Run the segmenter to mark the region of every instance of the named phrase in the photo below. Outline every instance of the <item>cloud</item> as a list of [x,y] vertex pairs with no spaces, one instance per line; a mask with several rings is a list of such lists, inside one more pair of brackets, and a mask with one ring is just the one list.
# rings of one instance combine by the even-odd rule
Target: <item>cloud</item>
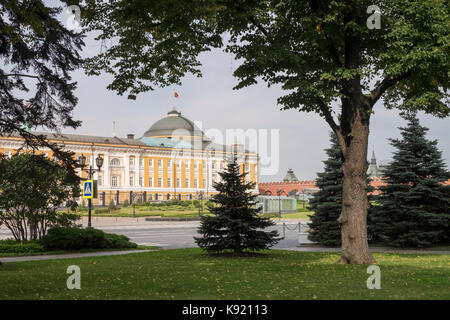
[[[281,111],[276,101],[284,92],[278,87],[267,88],[264,83],[238,90],[231,90],[237,83],[237,79],[232,76],[232,72],[237,65],[230,55],[217,50],[201,55],[203,78],[187,76],[183,79],[183,85],[161,88],[139,95],[136,100],[130,100],[106,89],[112,78],[108,75],[102,75],[98,77],[87,77],[81,70],[74,73],[74,80],[78,81],[78,88],[76,94],[79,98],[79,103],[74,112],[75,118],[82,120],[84,125],[75,132],[80,134],[101,135],[112,135],[112,122],[116,120],[116,130],[119,136],[124,136],[129,133],[134,133],[139,138],[153,123],[163,117],[175,106],[189,119],[202,121],[203,129],[216,128],[221,130],[243,128],[267,129],[276,128],[280,129],[280,167],[277,173],[271,176],[262,176],[260,181],[278,181],[283,178],[288,168],[292,168],[299,179],[314,179],[317,172],[322,171],[325,154],[324,149],[329,146],[329,128],[325,121],[316,114],[300,112],[293,110]],[[374,147],[378,160],[388,160],[391,156],[392,148],[386,140],[390,137],[399,137],[399,132],[397,128],[405,124],[396,110],[385,110],[380,101],[375,108],[375,114],[371,119],[369,145],[369,158]],[[444,159],[449,163],[450,149],[448,119],[438,119],[429,115],[420,114],[421,123],[430,128],[428,138],[439,140],[439,147],[443,152]],[[88,40],[89,52],[94,53],[99,50],[98,45]],[[172,96],[175,91],[180,95],[177,100]],[[69,134],[72,130],[63,130]]]

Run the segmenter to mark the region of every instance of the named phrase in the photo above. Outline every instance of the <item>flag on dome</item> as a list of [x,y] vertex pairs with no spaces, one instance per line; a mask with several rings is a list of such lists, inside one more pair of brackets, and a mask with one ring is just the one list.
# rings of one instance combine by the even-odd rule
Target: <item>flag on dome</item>
[[177,92],[175,92],[174,95],[175,98],[178,98],[179,96]]

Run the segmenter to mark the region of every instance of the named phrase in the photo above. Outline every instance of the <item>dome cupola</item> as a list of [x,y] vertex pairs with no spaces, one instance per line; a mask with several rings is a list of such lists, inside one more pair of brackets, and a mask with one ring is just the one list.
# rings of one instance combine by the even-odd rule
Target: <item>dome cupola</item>
[[166,138],[180,137],[193,138],[202,138],[204,134],[192,121],[182,116],[181,113],[174,108],[173,110],[169,111],[167,117],[161,119],[156,122],[144,133],[143,137]]

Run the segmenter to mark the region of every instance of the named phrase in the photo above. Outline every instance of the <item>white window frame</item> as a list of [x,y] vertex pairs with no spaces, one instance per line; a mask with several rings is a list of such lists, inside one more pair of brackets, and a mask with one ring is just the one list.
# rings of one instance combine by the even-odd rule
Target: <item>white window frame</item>
[[113,175],[111,178],[111,186],[115,186],[113,187],[119,186],[119,182],[120,178],[118,175]]

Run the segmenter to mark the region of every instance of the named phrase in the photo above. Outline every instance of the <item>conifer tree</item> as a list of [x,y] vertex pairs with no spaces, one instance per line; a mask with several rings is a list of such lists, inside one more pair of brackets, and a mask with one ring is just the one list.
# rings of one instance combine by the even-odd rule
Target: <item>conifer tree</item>
[[194,238],[199,247],[209,252],[213,252],[217,253],[226,250],[233,250],[235,254],[239,254],[246,250],[258,250],[267,249],[272,246],[279,240],[277,230],[265,232],[263,229],[275,224],[268,218],[259,217],[258,214],[261,208],[255,208],[255,202],[257,195],[252,195],[250,190],[254,189],[254,184],[249,182],[245,182],[245,174],[240,174],[239,165],[234,157],[228,162],[227,166],[223,172],[219,173],[222,181],[214,184],[214,188],[219,192],[211,198],[212,204],[208,209],[214,216],[201,216],[201,224],[198,230],[202,237],[196,237]]
[[[341,245],[341,226],[338,221],[342,208],[342,188],[343,174],[342,169],[343,157],[338,142],[337,138],[334,132],[330,132],[330,148],[325,150],[328,157],[324,162],[324,171],[317,174],[316,185],[320,190],[315,193],[310,201],[310,207],[314,214],[309,216],[311,221],[309,225],[310,229],[308,239],[314,242],[327,246],[337,246]],[[374,189],[369,183],[370,181],[368,177],[367,185],[368,199],[370,202],[373,198],[371,194]],[[371,218],[370,213],[371,206],[369,204],[369,209],[368,222]]]
[[311,221],[309,225],[310,229],[308,239],[314,242],[329,246],[337,246],[341,244],[341,227],[338,221],[342,208],[342,185],[343,173],[341,169],[343,158],[335,133],[330,133],[330,140],[331,144],[330,148],[325,150],[328,157],[324,162],[325,167],[323,172],[317,174],[316,184],[320,191],[315,193],[310,201],[310,207],[314,214],[309,216]]
[[449,241],[450,219],[450,186],[442,184],[450,178],[450,174],[443,161],[441,152],[437,149],[437,140],[431,141],[426,138],[428,128],[421,126],[416,114],[410,113],[403,116],[408,122],[407,127],[400,128],[402,139],[389,139],[396,150],[393,156],[393,160],[387,167],[383,175],[386,185],[379,188],[381,193],[377,198],[377,204],[374,208],[370,224],[370,228],[380,241],[392,246],[407,247],[423,247]]

